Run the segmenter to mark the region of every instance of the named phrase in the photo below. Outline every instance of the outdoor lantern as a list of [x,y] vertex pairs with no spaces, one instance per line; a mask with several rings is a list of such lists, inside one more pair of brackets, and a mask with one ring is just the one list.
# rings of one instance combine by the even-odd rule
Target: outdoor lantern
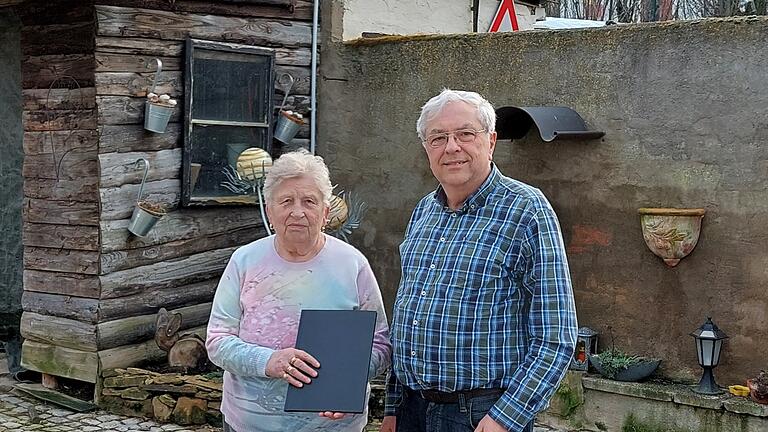
[[692,390],[702,394],[719,394],[723,392],[716,383],[711,370],[718,365],[723,341],[723,340],[729,337],[713,323],[709,316],[704,324],[691,334],[695,339],[699,365],[705,370],[698,386]]
[[595,331],[587,327],[581,327],[578,331],[577,342],[570,368],[576,370],[581,370],[586,371],[588,368],[588,360],[590,355],[596,354],[597,350],[598,332]]

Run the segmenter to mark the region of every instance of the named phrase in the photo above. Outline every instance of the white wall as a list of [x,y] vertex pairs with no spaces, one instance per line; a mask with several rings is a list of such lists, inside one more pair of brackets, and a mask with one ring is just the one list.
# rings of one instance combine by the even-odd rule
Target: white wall
[[[343,40],[359,38],[363,32],[406,35],[411,34],[456,33],[465,33],[472,32],[472,0],[345,0],[341,2],[343,10]],[[482,32],[487,31],[491,24],[492,19],[499,6],[500,0],[481,0],[479,6],[479,15],[478,30]],[[516,12],[520,29],[530,29],[537,15],[543,17],[543,9],[539,8],[535,17],[528,6],[516,4]]]

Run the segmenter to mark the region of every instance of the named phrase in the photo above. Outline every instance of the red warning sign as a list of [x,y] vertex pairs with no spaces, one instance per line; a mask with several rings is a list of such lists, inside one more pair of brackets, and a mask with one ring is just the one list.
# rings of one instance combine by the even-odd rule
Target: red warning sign
[[489,32],[519,31],[519,29],[513,0],[502,0],[492,22]]

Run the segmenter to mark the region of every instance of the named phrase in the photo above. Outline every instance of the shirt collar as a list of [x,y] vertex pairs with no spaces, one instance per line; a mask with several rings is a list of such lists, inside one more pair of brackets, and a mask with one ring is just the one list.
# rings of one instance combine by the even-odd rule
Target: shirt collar
[[[491,161],[491,172],[478,189],[474,192],[465,200],[460,209],[456,210],[457,213],[464,213],[470,210],[478,209],[484,206],[488,197],[499,182],[501,175],[495,164]],[[438,205],[442,206],[444,211],[453,212],[447,204],[447,197],[442,186],[440,184],[433,194],[433,198]]]

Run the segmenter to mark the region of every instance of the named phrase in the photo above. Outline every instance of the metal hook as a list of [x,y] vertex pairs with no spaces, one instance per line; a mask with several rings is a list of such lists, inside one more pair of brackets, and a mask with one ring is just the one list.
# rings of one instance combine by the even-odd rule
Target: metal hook
[[137,198],[137,202],[141,202],[141,197],[143,193],[144,186],[147,178],[150,165],[147,159],[143,158],[136,160],[134,169],[138,169],[143,162],[144,166],[144,171],[142,180],[138,194]]
[[154,59],[156,63],[157,69],[150,92],[151,93],[155,93],[156,87],[160,77],[162,70],[162,61],[158,58],[154,58]]
[[288,81],[284,86],[284,97],[280,107],[280,112],[284,109],[289,93],[292,88],[294,84],[295,80],[291,74],[287,73],[283,73],[277,81],[279,85],[283,79],[287,77]]

